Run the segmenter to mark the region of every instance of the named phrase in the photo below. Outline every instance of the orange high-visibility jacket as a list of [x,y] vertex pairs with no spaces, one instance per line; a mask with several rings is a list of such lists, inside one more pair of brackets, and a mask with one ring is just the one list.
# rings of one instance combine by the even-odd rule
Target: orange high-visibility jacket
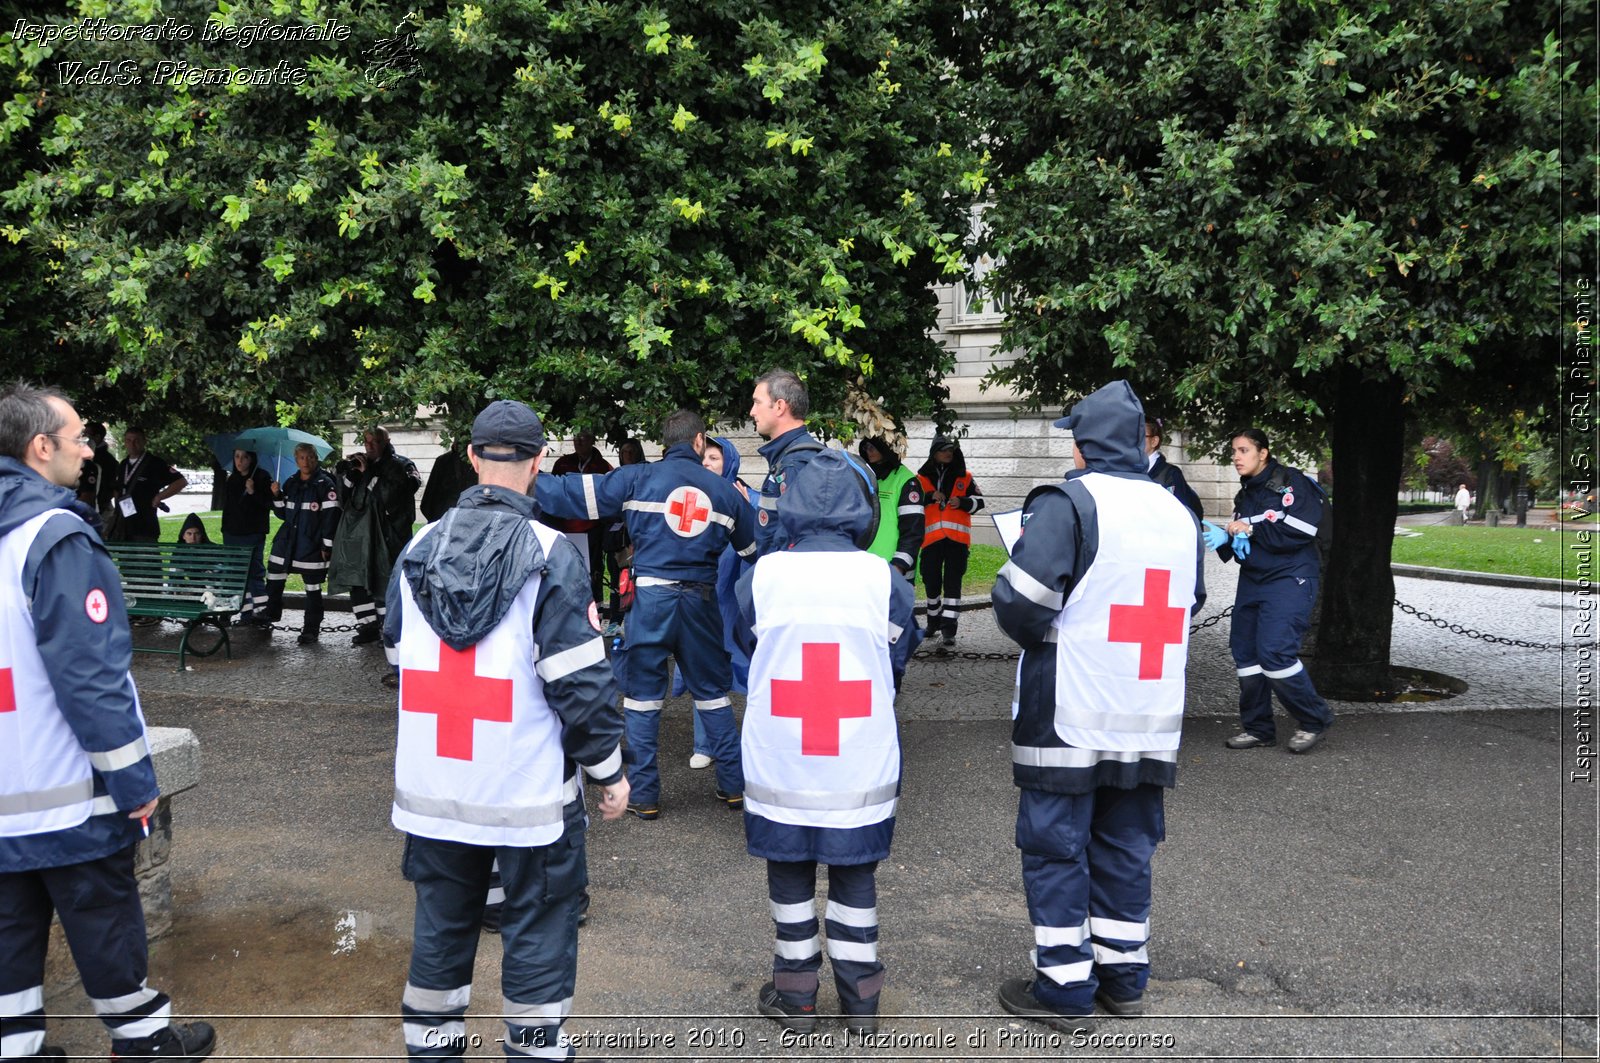
[[922,545],[924,549],[945,538],[969,547],[971,542],[971,515],[983,506],[982,494],[975,484],[969,471],[955,480],[942,507],[932,501],[935,486],[927,476],[918,477],[925,498],[929,500],[925,508],[925,533]]

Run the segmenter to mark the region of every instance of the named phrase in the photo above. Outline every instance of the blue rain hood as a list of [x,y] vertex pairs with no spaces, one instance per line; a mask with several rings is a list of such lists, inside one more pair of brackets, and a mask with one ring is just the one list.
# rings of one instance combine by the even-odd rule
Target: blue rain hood
[[54,508],[66,509],[78,515],[98,531],[99,527],[98,515],[89,507],[77,500],[73,491],[50,482],[18,460],[8,457],[0,457],[0,535],[4,535],[41,513]]
[[1144,413],[1142,404],[1127,381],[1113,381],[1089,395],[1073,406],[1068,416],[1055,422],[1056,427],[1067,428],[1073,432],[1075,445],[1082,454],[1087,468],[1101,472],[1145,473],[1147,466],[1143,447],[1144,435]]
[[476,644],[499,624],[530,577],[545,567],[545,554],[529,522],[537,511],[532,498],[498,486],[480,485],[463,492],[456,506],[447,511],[433,530],[405,554],[400,567],[412,590],[414,601],[430,628],[448,645],[459,651]]
[[710,437],[707,443],[717,445],[723,453],[723,466],[722,477],[731,483],[737,481],[741,463],[740,455],[734,444],[724,437]]
[[872,525],[873,512],[862,486],[864,470],[842,452],[823,449],[805,466],[800,475],[792,477],[776,504],[784,530],[794,544],[815,537],[832,537],[857,542]]

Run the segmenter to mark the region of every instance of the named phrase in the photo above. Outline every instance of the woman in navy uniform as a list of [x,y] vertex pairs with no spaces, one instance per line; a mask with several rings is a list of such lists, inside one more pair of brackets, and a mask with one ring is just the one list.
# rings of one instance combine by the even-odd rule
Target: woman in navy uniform
[[1300,643],[1308,629],[1321,578],[1316,538],[1324,516],[1323,493],[1316,483],[1298,470],[1282,465],[1271,457],[1266,434],[1251,427],[1232,436],[1231,455],[1242,485],[1234,504],[1234,519],[1226,526],[1226,539],[1208,528],[1208,541],[1224,560],[1236,560],[1241,569],[1229,643],[1239,677],[1242,732],[1226,741],[1227,748],[1241,750],[1276,744],[1271,700],[1274,693],[1299,726],[1287,744],[1291,753],[1309,753],[1333,723],[1332,711],[1315,689],[1298,656]]
[[281,619],[283,588],[290,572],[300,572],[305,586],[306,600],[303,629],[297,641],[303,645],[319,642],[323,610],[321,591],[326,575],[340,512],[338,490],[332,477],[320,467],[314,447],[301,443],[294,451],[299,473],[280,485],[276,480],[270,484],[273,510],[283,522],[273,540],[267,568],[268,592],[267,618],[271,623]]

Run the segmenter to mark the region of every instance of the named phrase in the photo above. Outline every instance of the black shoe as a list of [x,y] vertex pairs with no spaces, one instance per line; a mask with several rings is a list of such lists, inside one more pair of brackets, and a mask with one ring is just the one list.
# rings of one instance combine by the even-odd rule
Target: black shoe
[[1116,1017],[1129,1019],[1143,1016],[1145,1012],[1145,1004],[1143,995],[1126,1000],[1116,1000],[1108,996],[1103,991],[1096,994],[1096,1003],[1109,1014]]
[[774,983],[770,981],[762,986],[758,998],[758,1010],[760,1014],[773,1019],[786,1030],[801,1034],[814,1032],[818,1024],[815,1004],[803,1005],[793,1004],[785,1000],[775,987]]
[[862,1035],[872,1034],[877,1032],[879,1025],[879,1017],[875,1006],[872,1011],[859,1013],[846,1013],[842,1016],[847,1032]]
[[998,995],[1000,1004],[1007,1011],[1018,1016],[1040,1022],[1059,1032],[1072,1034],[1078,1031],[1092,1029],[1091,1015],[1068,1015],[1052,1010],[1038,1001],[1033,992],[1034,981],[1022,978],[1012,978],[1001,985]]
[[174,1024],[149,1037],[133,1039],[122,1042],[124,1048],[121,1052],[113,1051],[111,1058],[119,1063],[143,1063],[164,1060],[198,1060],[210,1055],[215,1046],[215,1032],[212,1026],[202,1021],[189,1024]]
[[723,803],[731,810],[743,810],[744,798],[743,794],[729,794],[719,789],[714,789],[714,795],[716,799]]
[[483,931],[493,934],[501,934],[502,904],[486,904],[481,917],[481,927]]
[[1243,732],[1226,740],[1225,745],[1228,749],[1239,750],[1276,746],[1276,739],[1264,739],[1247,732]]
[[351,644],[356,646],[374,643],[379,641],[381,637],[380,629],[377,624],[362,625],[352,639]]
[[587,925],[588,919],[588,915],[591,903],[591,897],[585,889],[580,898],[580,907],[577,919],[577,926],[581,928]]
[[388,689],[398,689],[400,684],[399,675],[393,671],[386,671],[380,679],[382,686]]
[[298,645],[311,645],[319,643],[320,637],[318,632],[311,632],[303,631],[297,638]]
[[659,806],[652,804],[638,804],[628,803],[626,811],[642,820],[653,821],[660,817],[660,811]]

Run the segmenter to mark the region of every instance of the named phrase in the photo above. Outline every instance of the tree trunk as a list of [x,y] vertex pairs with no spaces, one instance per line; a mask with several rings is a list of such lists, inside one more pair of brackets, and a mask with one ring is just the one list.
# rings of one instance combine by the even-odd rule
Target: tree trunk
[[1398,377],[1366,380],[1358,367],[1341,368],[1332,431],[1333,465],[1336,471],[1333,538],[1321,595],[1323,602],[1314,673],[1321,693],[1327,697],[1369,701],[1377,691],[1388,691],[1394,590],[1390,562],[1398,505],[1396,488],[1402,463],[1404,423],[1403,384]]

